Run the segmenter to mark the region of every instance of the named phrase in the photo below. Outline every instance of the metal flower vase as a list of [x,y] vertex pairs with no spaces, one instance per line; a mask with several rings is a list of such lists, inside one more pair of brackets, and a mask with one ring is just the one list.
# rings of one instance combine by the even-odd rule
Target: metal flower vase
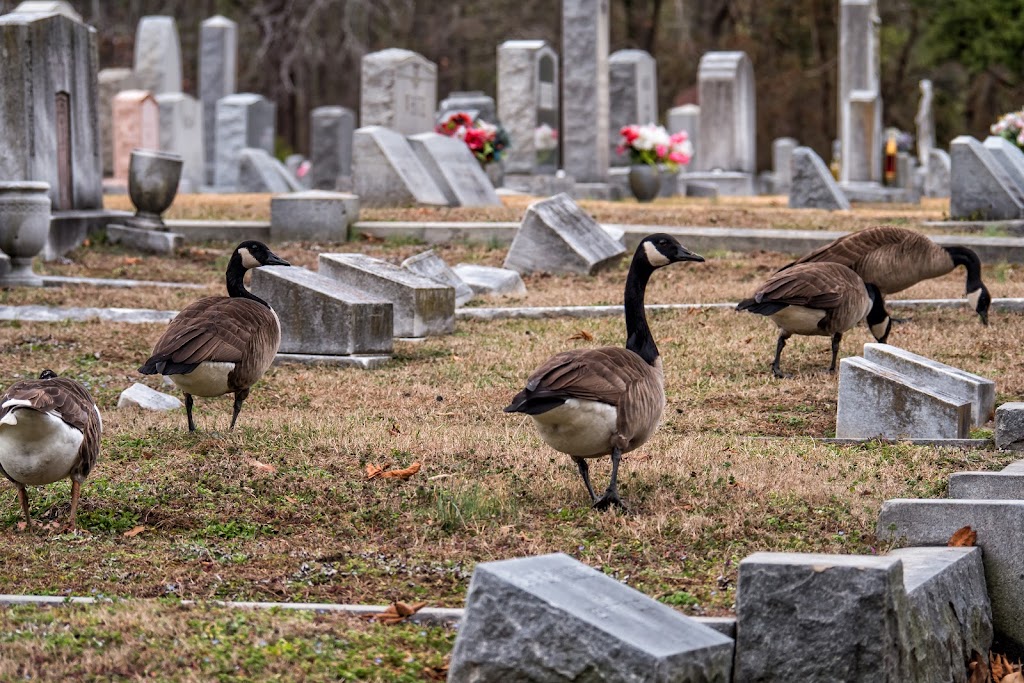
[[137,210],[135,216],[125,222],[131,227],[155,230],[167,230],[161,215],[173,202],[179,185],[183,162],[182,157],[176,154],[152,150],[135,149],[131,152],[129,169],[128,188],[130,197]]
[[639,202],[651,202],[659,194],[661,182],[660,169],[656,166],[648,164],[631,164],[629,171],[628,178],[630,189]]
[[0,287],[27,286],[43,286],[42,278],[32,273],[32,261],[45,247],[49,234],[51,214],[50,186],[47,182],[29,181],[0,182],[0,248],[10,259],[11,271],[0,277]]

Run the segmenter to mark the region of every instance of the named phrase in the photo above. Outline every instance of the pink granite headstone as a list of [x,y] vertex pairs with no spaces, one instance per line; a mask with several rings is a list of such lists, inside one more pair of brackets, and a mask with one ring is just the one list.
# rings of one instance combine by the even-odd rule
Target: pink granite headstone
[[144,90],[128,90],[118,93],[113,100],[112,113],[114,178],[127,183],[131,151],[137,148],[152,150],[158,150],[160,145],[159,116],[159,105],[151,93]]

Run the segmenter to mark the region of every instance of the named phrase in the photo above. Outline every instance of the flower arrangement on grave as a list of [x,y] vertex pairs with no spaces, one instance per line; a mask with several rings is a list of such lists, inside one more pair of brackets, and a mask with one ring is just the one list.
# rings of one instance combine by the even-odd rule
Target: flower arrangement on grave
[[1024,109],[1007,113],[1002,115],[996,123],[991,126],[990,130],[992,134],[1005,138],[1020,148],[1024,149]]
[[674,172],[679,166],[688,164],[693,154],[693,148],[684,130],[670,135],[663,126],[655,124],[636,125],[638,124],[626,125],[620,129],[620,140],[616,149],[619,154],[628,153],[632,164],[664,165]]
[[449,114],[434,128],[436,132],[451,137],[455,137],[463,141],[481,164],[486,165],[492,162],[500,161],[505,149],[509,146],[508,134],[500,124],[492,124],[480,119],[474,120],[468,113],[456,111]]

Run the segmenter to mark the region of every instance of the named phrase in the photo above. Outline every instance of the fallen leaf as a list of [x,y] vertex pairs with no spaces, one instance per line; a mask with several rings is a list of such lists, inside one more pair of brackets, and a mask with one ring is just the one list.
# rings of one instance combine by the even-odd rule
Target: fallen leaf
[[25,521],[21,521],[17,523],[17,527],[18,531],[24,531],[28,526],[26,522]]
[[399,601],[391,603],[383,612],[361,615],[365,619],[372,620],[384,623],[398,623],[404,621],[424,607],[428,604],[424,602],[410,604]]
[[948,541],[947,546],[952,547],[972,547],[975,545],[977,534],[970,526],[965,526],[955,532]]
[[130,538],[137,536],[145,530],[146,530],[146,526],[142,525],[139,525],[134,527],[130,530],[123,533],[123,537]]
[[299,503],[298,502],[295,498],[288,496],[284,496],[284,500],[289,503],[294,505]]
[[422,672],[426,680],[443,682],[447,680],[448,674],[448,665],[437,667],[424,667]]
[[420,462],[413,462],[408,468],[392,470],[381,472],[379,476],[389,478],[396,478],[404,480],[408,479],[419,471],[421,466]]
[[259,470],[264,471],[270,473],[276,473],[277,471],[276,466],[253,459],[252,458],[249,462],[252,466]]
[[568,340],[576,340],[593,341],[594,337],[591,333],[585,330],[580,329],[569,337],[568,336]]
[[142,259],[138,257],[126,257],[122,260],[125,265],[136,265],[142,262]]
[[1005,680],[1016,673],[1020,673],[1020,666],[1012,664],[1006,656],[998,653],[994,654],[990,652],[990,668],[992,680],[999,683],[1017,683],[1013,680],[1007,681]]
[[377,465],[369,462],[366,466],[367,479],[372,479],[377,477],[383,472],[383,468]]
[[396,423],[392,423],[392,424],[389,430],[392,435],[399,435],[401,432],[399,427]]
[[982,658],[981,654],[974,650],[971,660],[968,665],[969,678],[967,683],[990,683],[989,667]]

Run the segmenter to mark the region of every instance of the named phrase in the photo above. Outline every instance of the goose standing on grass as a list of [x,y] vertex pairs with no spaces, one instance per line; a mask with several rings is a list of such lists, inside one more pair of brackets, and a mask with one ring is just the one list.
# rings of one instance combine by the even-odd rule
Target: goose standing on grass
[[900,292],[924,280],[942,276],[951,272],[958,266],[964,266],[966,273],[966,296],[982,323],[987,325],[991,297],[981,278],[981,262],[976,253],[968,248],[960,246],[942,247],[922,234],[909,229],[892,226],[878,226],[845,235],[785,266],[780,271],[802,263],[821,262],[841,263],[853,269],[864,281],[874,283],[884,295]]
[[832,336],[830,373],[835,371],[839,346],[844,332],[851,329],[865,318],[872,334],[878,342],[885,343],[891,330],[892,322],[885,308],[884,299],[878,287],[871,283],[866,283],[848,267],[835,263],[824,262],[794,265],[776,273],[757,289],[753,297],[739,302],[736,309],[770,317],[780,329],[772,370],[775,377],[784,377],[780,367],[781,354],[786,342],[792,334]]
[[[576,464],[595,508],[603,510],[612,505],[624,508],[617,491],[617,474],[622,454],[633,450],[645,443],[657,428],[665,405],[662,361],[647,322],[644,303],[646,285],[655,269],[680,261],[705,261],[667,234],[652,234],[637,246],[626,280],[624,302],[627,337],[625,348],[610,347],[566,351],[553,356],[530,375],[523,390],[516,395],[503,411],[528,414],[533,418],[542,439],[554,449],[570,455]],[[612,469],[610,483],[603,496],[598,500],[590,481],[587,459],[611,455]]]
[[0,470],[16,487],[26,526],[31,524],[26,486],[46,485],[68,477],[72,479],[72,489],[69,527],[75,529],[80,487],[95,465],[99,451],[102,423],[98,408],[86,388],[75,380],[58,376],[50,370],[44,370],[37,380],[25,380],[14,383],[0,399]]
[[169,377],[184,393],[189,432],[196,431],[193,416],[193,396],[214,397],[233,392],[234,404],[230,429],[234,427],[243,403],[253,385],[271,365],[280,344],[281,332],[278,317],[267,303],[247,290],[243,281],[246,270],[267,265],[291,265],[260,242],[247,240],[238,245],[231,256],[226,270],[227,297],[207,297],[190,304],[175,317],[157,343],[151,356],[138,371],[143,374],[159,374]]

